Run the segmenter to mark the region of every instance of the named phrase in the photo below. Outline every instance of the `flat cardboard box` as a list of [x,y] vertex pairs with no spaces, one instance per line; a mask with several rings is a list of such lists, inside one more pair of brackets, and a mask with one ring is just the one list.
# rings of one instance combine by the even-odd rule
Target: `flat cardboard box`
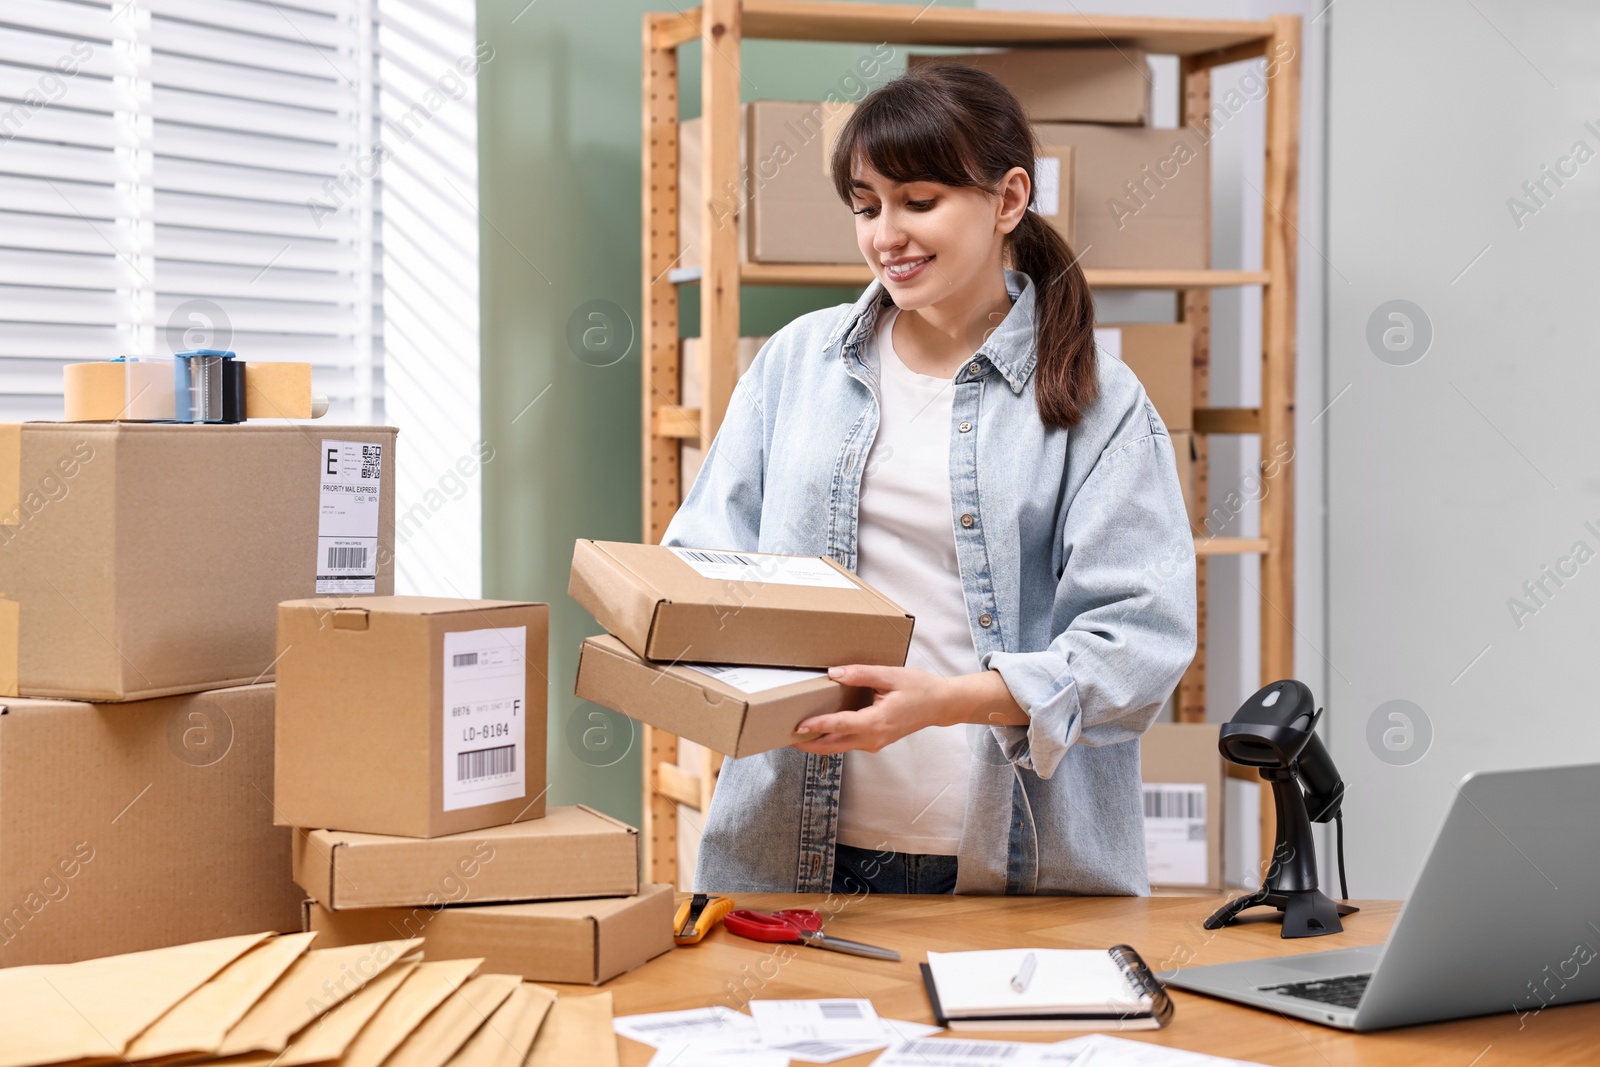
[[277,816],[278,825],[429,838],[543,817],[545,788],[549,609],[547,604],[420,597],[372,597],[352,603],[330,598],[287,601],[278,607]]
[[0,700],[0,966],[67,962],[268,930],[292,931],[298,928],[301,893],[290,878],[290,831],[272,825],[273,685],[265,684],[116,705],[21,698]]
[[988,71],[1014,93],[1033,122],[1073,122],[1144,125],[1149,119],[1151,85],[1144,51],[1125,47],[1080,47],[1072,48],[1020,48],[997,52],[942,55],[909,54],[908,68],[913,69],[931,62],[951,61]]
[[544,818],[429,839],[318,830],[295,835],[293,858],[294,880],[315,900],[332,911],[371,907],[415,906],[634,895],[640,891],[638,830],[586,806],[549,807]]
[[1193,332],[1190,323],[1151,323],[1095,326],[1095,342],[1134,371],[1170,432],[1193,430]]
[[701,667],[652,663],[639,657],[613,635],[587,637],[581,647],[575,695],[724,754],[739,757],[783,747],[803,739],[793,728],[809,716],[870,706],[872,691],[833,682],[823,674],[797,679],[786,677],[792,671],[739,667]]
[[380,452],[348,464],[363,503],[351,521],[369,520],[373,537],[343,540],[338,562],[365,561],[377,574],[364,582],[366,591],[393,591],[395,429],[391,428],[271,424],[205,425],[34,422],[0,427],[0,693],[119,702],[271,680],[274,664],[277,603],[318,593],[319,579],[352,595],[358,582],[326,573],[329,546],[319,538],[327,463],[324,442],[344,442]]
[[1043,151],[1070,144],[1075,150],[1074,233],[1081,266],[1088,269],[1204,269],[1210,264],[1210,165],[1208,148],[1201,135],[1190,129],[1055,123],[1036,123],[1035,131]]
[[578,539],[575,548],[568,592],[607,630],[643,658],[659,661],[818,668],[851,663],[904,665],[915,619],[833,559]]
[[[483,958],[482,972],[519,974],[530,981],[597,985],[637,967],[673,948],[674,891],[666,884],[646,884],[638,895],[620,898],[424,908],[374,908],[334,912],[311,900],[305,903],[304,929],[318,933],[317,945],[322,948],[404,937],[425,937],[425,959]],[[412,931],[401,936],[391,931]]]
[[1146,845],[1153,889],[1224,891],[1223,839],[1226,766],[1218,749],[1219,725],[1199,723],[1156,723],[1141,737]]

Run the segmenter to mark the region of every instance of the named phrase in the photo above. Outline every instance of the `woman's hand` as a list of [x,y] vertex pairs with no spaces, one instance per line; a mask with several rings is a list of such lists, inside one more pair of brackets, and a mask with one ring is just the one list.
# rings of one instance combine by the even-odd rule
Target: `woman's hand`
[[855,750],[874,752],[922,728],[974,722],[985,724],[1027,724],[1029,718],[1009,693],[997,671],[984,671],[971,675],[945,677],[914,668],[854,664],[829,669],[830,678],[845,685],[872,688],[874,701],[866,708],[814,716],[801,722],[795,729],[815,735],[809,740],[794,743],[792,747],[816,754],[832,754]]

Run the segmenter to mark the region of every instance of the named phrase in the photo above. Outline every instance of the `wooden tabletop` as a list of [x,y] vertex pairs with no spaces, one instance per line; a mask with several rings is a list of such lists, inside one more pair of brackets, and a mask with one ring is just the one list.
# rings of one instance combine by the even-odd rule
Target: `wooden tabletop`
[[[927,952],[1006,947],[1100,948],[1129,943],[1157,970],[1374,944],[1384,939],[1398,911],[1398,902],[1360,902],[1362,911],[1347,917],[1342,934],[1285,941],[1273,922],[1250,919],[1220,931],[1205,931],[1201,923],[1225,898],[1172,896],[1125,898],[880,896],[834,897],[768,894],[738,896],[738,906],[750,908],[810,907],[824,912],[826,931],[836,936],[896,948],[904,958],[896,964],[795,945],[766,945],[736,937],[720,925],[698,945],[679,948],[606,984],[619,1015],[720,1005],[744,1011],[750,999],[869,997],[882,1017],[933,1022],[918,970]],[[1516,1064],[1589,1064],[1600,1061],[1595,1035],[1600,1032],[1600,1002],[1547,1010],[1536,1016],[1501,1015],[1359,1035],[1172,989],[1176,1013],[1168,1028],[1120,1036],[1281,1067],[1346,1067],[1352,1065],[1487,1067]],[[648,1046],[621,1039],[622,1067],[644,1067],[653,1052]],[[1020,1040],[1060,1040],[1076,1034],[1000,1033],[973,1036]],[[839,1062],[849,1065],[869,1065],[878,1052]],[[594,990],[570,985],[562,989],[577,996]]]

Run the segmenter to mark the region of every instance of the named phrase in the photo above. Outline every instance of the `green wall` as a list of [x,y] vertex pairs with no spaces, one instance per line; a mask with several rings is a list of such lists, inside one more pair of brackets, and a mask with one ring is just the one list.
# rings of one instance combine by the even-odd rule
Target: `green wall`
[[[478,0],[478,38],[495,49],[478,76],[481,234],[483,435],[495,452],[483,469],[485,596],[546,601],[551,604],[549,803],[587,803],[633,823],[640,814],[640,761],[629,721],[579,702],[572,694],[578,643],[600,629],[565,593],[573,542],[580,537],[637,541],[641,535],[640,355],[636,332],[641,302],[640,259],[641,16],[673,6],[627,0]],[[743,49],[744,99],[823,99],[871,47],[756,41]],[[742,303],[745,334],[769,334],[803,311],[852,299],[855,291],[747,289]],[[700,45],[694,42],[680,50],[684,118],[698,113]],[[585,325],[612,333],[590,333],[590,347],[620,354],[630,331],[634,342],[614,364],[610,354],[579,359],[566,335],[575,313]],[[684,332],[698,329],[698,289],[689,288],[682,298]]]

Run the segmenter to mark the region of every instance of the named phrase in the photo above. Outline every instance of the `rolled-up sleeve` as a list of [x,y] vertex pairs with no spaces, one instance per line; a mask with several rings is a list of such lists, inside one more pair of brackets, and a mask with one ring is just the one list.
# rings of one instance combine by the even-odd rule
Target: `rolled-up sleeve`
[[661,545],[755,551],[759,548],[765,464],[765,438],[762,401],[759,385],[766,346],[748,371],[738,379],[722,422],[706,454],[692,487],[666,528],[660,541]]
[[980,666],[999,671],[1010,692],[1030,717],[1029,725],[991,727],[1008,760],[1049,779],[1074,744],[1112,745],[1136,738],[1150,725],[1195,655],[1197,636],[1195,562],[1193,542],[1168,434],[1152,433],[1102,454],[1070,504],[1063,526],[1064,567],[1055,589],[1052,613],[1053,639],[1044,650],[1020,652],[991,651],[981,658]]

